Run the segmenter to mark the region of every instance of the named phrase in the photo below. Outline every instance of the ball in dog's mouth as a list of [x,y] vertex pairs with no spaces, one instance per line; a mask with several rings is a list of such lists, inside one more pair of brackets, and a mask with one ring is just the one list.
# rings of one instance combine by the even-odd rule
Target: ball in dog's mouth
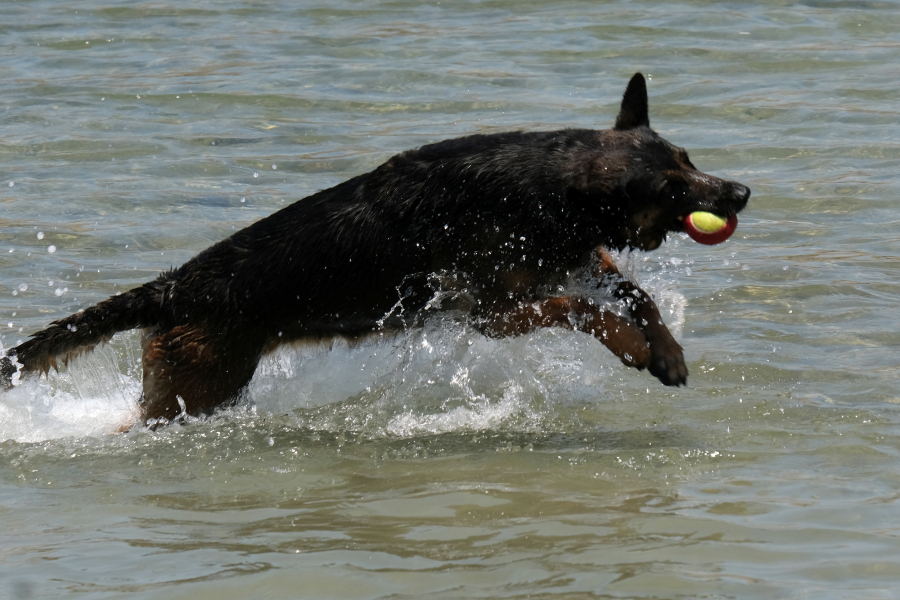
[[736,229],[738,220],[735,214],[725,218],[709,212],[697,211],[688,215],[683,221],[684,231],[695,241],[702,244],[713,245],[720,243],[728,239]]

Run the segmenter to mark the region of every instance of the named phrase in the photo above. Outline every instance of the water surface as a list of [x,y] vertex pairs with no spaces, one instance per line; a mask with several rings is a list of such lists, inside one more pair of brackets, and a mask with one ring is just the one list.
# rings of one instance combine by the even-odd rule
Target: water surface
[[900,581],[900,442],[897,195],[900,4],[874,1],[656,2],[239,2],[81,4],[35,1],[0,1],[0,342],[8,348],[51,321],[146,281],[234,231],[302,197],[378,166],[396,152],[454,136],[483,132],[612,126],[625,83],[636,70],[649,75],[651,123],[666,138],[687,148],[699,169],[749,185],[755,193],[736,233],[725,245],[704,248],[679,235],[653,253],[620,256],[635,278],[659,297],[666,319],[685,345],[690,387],[667,389],[646,374],[627,370],[589,337],[553,329],[510,340],[488,340],[455,321],[438,319],[385,343],[283,351],[265,360],[243,404],[208,419],[114,436],[133,413],[140,388],[139,337],[130,332],[57,376],[25,383],[0,397],[0,596],[99,598],[894,598]]

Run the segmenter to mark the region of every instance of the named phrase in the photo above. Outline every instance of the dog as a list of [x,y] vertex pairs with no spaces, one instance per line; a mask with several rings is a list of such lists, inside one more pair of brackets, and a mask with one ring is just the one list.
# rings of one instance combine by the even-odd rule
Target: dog
[[[452,139],[398,154],[376,169],[301,200],[245,228],[156,279],[51,324],[8,352],[0,363],[0,381],[10,386],[16,373],[45,372],[110,339],[117,332],[142,327],[143,392],[140,401],[141,421],[156,425],[186,415],[203,415],[236,401],[252,377],[261,357],[282,344],[341,338],[354,342],[375,335],[404,330],[429,310],[465,310],[474,326],[488,336],[516,336],[544,327],[565,327],[593,335],[628,366],[647,370],[667,386],[686,385],[687,371],[681,347],[670,334],[650,296],[620,274],[607,249],[657,249],[670,232],[682,231],[686,215],[703,210],[728,218],[744,208],[751,193],[747,186],[701,173],[690,161],[685,150],[669,143],[650,128],[646,82],[639,72],[628,82],[614,128],[607,130],[570,129],[548,132],[509,132]],[[587,266],[627,305],[628,317],[619,316],[588,299],[557,293],[568,274]]]

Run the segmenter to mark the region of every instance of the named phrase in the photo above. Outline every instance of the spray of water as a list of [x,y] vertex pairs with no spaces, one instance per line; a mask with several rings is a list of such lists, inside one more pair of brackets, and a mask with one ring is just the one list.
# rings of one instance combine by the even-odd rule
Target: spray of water
[[[603,346],[589,336],[560,329],[544,329],[516,338],[492,339],[482,336],[459,314],[437,313],[415,328],[396,335],[376,337],[352,346],[340,339],[323,346],[283,347],[263,359],[234,415],[269,418],[275,414],[297,428],[376,437],[398,437],[487,430],[522,432],[543,430],[567,406],[603,401],[608,380],[625,369]],[[141,387],[140,333],[130,332],[117,335],[111,343],[79,359],[71,368],[39,378],[32,377],[0,395],[0,440],[30,442],[67,437],[106,436],[135,422]],[[620,267],[654,296],[673,332],[679,337],[684,318],[685,298],[668,287],[669,271],[650,268],[645,259],[626,255],[619,257]],[[591,297],[601,304],[610,302],[609,295],[596,288],[596,280],[574,277],[565,291]],[[204,419],[190,419],[202,427]]]

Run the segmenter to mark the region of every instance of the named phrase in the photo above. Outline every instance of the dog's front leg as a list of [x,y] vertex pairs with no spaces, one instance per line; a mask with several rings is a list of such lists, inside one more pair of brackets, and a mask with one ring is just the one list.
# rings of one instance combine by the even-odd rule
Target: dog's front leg
[[645,291],[627,279],[620,273],[608,251],[600,246],[597,250],[599,261],[599,275],[609,284],[612,292],[616,298],[626,301],[629,313],[637,326],[643,332],[649,344],[651,356],[647,369],[664,384],[678,386],[686,383],[688,372],[684,361],[683,350],[666,326],[655,303]]
[[571,297],[556,297],[528,302],[520,302],[506,309],[494,312],[482,325],[482,331],[487,335],[499,337],[525,334],[539,327],[563,327],[588,333],[596,337],[626,365],[640,369],[649,368],[651,361],[651,350],[644,333],[631,322],[607,310],[602,310],[589,301]]

